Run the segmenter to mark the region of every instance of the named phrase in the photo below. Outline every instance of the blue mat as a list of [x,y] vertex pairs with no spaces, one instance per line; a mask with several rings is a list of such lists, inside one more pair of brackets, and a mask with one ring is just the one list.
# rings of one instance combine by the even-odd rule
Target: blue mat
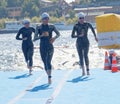
[[32,73],[34,74],[30,76],[26,71],[22,71],[6,72],[0,72],[0,82],[1,80],[0,89],[0,104],[108,104],[120,104],[119,95],[120,97],[120,82],[119,84],[120,78],[120,72],[114,73],[109,72],[111,71],[105,71],[101,69],[92,69],[91,71],[91,75],[89,76],[81,76],[81,70],[54,70],[52,76],[53,83],[50,85],[47,84],[47,76],[45,72],[43,71],[36,71]]

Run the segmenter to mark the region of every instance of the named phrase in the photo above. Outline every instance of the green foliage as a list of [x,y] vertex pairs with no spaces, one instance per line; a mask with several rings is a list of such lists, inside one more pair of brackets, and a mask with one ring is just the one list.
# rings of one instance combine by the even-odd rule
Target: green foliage
[[7,14],[6,8],[0,7],[0,18],[4,18],[8,15]]
[[0,7],[1,7],[5,8],[7,5],[7,1],[5,0],[0,0]]
[[34,16],[31,20],[31,22],[36,23],[40,22],[40,17]]
[[[6,18],[8,16],[7,9],[5,8],[10,7],[21,7],[22,9],[22,14],[20,18],[25,18],[25,17],[29,18],[33,18],[30,20],[33,22],[39,22],[40,20],[40,16],[39,18],[41,7],[40,0],[0,0],[0,18]],[[66,20],[65,19],[62,17],[61,17],[63,13],[62,12],[60,8],[55,8],[55,10],[50,12],[49,11],[50,16],[52,16],[50,20],[50,22],[55,23],[53,22],[58,22]],[[88,4],[87,5],[91,3],[97,3],[95,4],[106,2],[113,2],[113,0],[84,0],[79,0],[80,5],[84,4],[84,5]],[[74,23],[76,21],[75,12],[74,10],[69,10],[71,11],[68,11],[69,16],[68,14],[66,18],[67,23],[69,24],[70,23]],[[60,0],[49,0],[55,3],[53,4],[55,4]],[[120,1],[118,0],[114,0],[115,1]]]
[[1,19],[0,22],[0,29],[3,29],[4,27],[4,23],[5,23],[4,19]]
[[7,16],[7,12],[6,9],[7,4],[6,0],[0,0],[0,18],[5,17]]
[[13,0],[15,1],[11,0],[4,0],[7,2],[7,6],[10,7],[20,7],[24,0]]
[[74,10],[70,10],[68,14],[70,15],[70,18],[74,18],[75,16],[75,11]]
[[22,8],[23,10],[22,11],[23,17],[28,17],[39,16],[39,2],[38,1],[40,0],[24,0]]
[[5,22],[8,21],[15,21],[15,19],[4,18],[0,19],[0,29],[6,28],[3,26],[5,26]]

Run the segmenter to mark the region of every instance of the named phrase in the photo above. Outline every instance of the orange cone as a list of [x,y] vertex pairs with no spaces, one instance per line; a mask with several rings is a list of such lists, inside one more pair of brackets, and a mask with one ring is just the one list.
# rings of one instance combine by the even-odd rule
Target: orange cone
[[105,59],[104,66],[104,70],[110,70],[110,66],[109,59],[107,51],[105,53]]
[[113,54],[112,63],[112,72],[118,72],[117,60],[116,59],[116,54]]

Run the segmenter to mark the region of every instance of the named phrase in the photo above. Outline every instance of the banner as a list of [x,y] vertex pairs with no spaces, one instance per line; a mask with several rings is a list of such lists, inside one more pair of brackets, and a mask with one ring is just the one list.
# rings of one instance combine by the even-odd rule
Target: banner
[[96,16],[96,27],[98,35],[98,46],[99,48],[110,49],[116,49],[120,48],[120,15],[116,14],[103,14],[105,15]]

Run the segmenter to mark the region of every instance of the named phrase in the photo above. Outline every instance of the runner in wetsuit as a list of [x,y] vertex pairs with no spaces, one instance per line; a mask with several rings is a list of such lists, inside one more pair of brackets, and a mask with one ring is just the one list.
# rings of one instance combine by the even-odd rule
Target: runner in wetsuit
[[[35,29],[34,28],[29,26],[30,25],[30,21],[26,19],[26,20],[23,21],[24,27],[21,28],[17,34],[16,37],[17,40],[22,40],[22,49],[25,59],[25,60],[27,64],[27,66],[29,70],[29,74],[31,74],[32,71],[33,59],[32,60],[34,50],[33,49],[32,35],[33,31],[35,34]],[[22,37],[19,36],[23,35],[22,36]]]
[[[60,35],[60,34],[57,29],[56,29],[54,25],[48,23],[49,21],[49,14],[45,12],[45,13],[42,14],[42,24],[39,26],[37,26],[35,34],[34,41],[38,39],[40,39],[40,52],[42,60],[44,64],[45,69],[48,76],[48,83],[51,84],[51,71],[52,67],[51,62],[53,55],[54,52],[53,43]],[[53,30],[56,34],[56,35],[54,38],[52,35]]]
[[77,38],[76,45],[77,51],[79,56],[80,64],[80,65],[82,69],[82,75],[85,75],[84,60],[85,60],[86,69],[87,71],[87,75],[91,74],[89,72],[89,60],[88,56],[89,48],[89,41],[87,35],[88,37],[88,29],[90,28],[92,31],[94,35],[96,41],[98,41],[96,35],[96,34],[91,24],[87,22],[84,21],[85,15],[83,12],[80,12],[78,15],[78,20],[79,18],[78,23],[75,24],[72,31],[72,36],[71,34],[72,38]]

